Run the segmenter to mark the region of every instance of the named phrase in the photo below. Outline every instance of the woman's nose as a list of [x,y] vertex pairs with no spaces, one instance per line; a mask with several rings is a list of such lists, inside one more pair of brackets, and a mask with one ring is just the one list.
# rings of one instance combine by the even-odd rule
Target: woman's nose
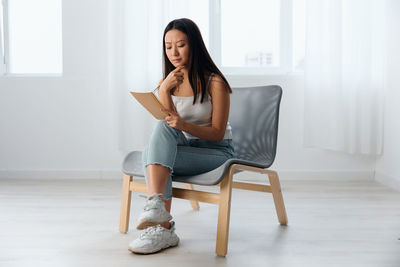
[[175,46],[175,48],[173,48],[173,55],[178,55],[179,53],[178,54],[178,50]]

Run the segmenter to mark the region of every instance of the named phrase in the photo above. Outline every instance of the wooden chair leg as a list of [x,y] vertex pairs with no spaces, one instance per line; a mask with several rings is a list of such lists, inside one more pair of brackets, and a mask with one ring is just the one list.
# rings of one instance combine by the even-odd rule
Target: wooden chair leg
[[220,184],[220,195],[219,210],[217,231],[216,254],[220,256],[224,256],[227,254],[228,244],[229,231],[230,213],[231,202],[232,186],[232,181],[233,171],[232,167],[227,173],[224,178]]
[[278,175],[277,172],[273,171],[270,170],[268,174],[269,182],[270,180],[271,189],[277,214],[278,218],[279,221],[281,225],[287,225],[288,221],[282,193]]
[[[194,210],[199,210],[200,206],[199,208],[199,204],[198,201],[194,200],[190,200],[191,205]],[[194,190],[194,188],[192,184],[186,184],[185,182],[185,188],[189,190]]]
[[121,233],[125,233],[128,231],[129,225],[130,214],[131,198],[132,193],[130,190],[130,183],[132,180],[132,176],[124,174],[123,174],[122,195],[121,199],[120,220],[120,224],[119,229]]

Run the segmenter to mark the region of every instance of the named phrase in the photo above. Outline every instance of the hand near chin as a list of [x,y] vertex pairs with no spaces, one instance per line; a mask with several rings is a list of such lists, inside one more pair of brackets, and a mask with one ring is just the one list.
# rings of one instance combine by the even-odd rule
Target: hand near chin
[[160,90],[165,91],[169,93],[174,88],[178,86],[183,83],[184,78],[184,74],[182,70],[184,67],[184,65],[176,67],[173,71],[172,70],[169,74],[161,83],[160,86]]
[[162,108],[161,111],[162,111],[167,114],[168,114],[165,118],[165,120],[169,126],[178,130],[183,130],[185,125],[185,121],[182,120],[177,112],[167,109]]

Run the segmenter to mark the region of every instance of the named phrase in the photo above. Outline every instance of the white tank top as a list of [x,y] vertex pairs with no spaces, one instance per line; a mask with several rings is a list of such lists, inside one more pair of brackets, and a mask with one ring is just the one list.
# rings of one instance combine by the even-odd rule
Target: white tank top
[[[178,113],[182,120],[201,126],[212,126],[212,99],[208,92],[208,89],[211,78],[213,76],[213,72],[209,78],[206,88],[206,93],[204,97],[203,103],[200,103],[201,93],[198,94],[195,104],[193,106],[193,100],[194,96],[184,97],[186,96],[177,96],[171,95],[172,100],[175,106]],[[231,127],[228,121],[224,137],[223,139],[232,139]],[[184,131],[182,131],[186,138],[191,139],[200,139]]]

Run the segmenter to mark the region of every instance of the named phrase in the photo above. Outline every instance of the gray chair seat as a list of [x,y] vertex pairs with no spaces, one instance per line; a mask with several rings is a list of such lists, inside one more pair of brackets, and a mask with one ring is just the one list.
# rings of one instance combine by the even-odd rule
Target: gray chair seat
[[[221,181],[228,170],[230,165],[237,163],[255,167],[266,168],[265,165],[250,161],[236,158],[231,158],[224,163],[220,166],[213,170],[200,174],[192,176],[172,176],[172,180],[176,182],[181,182],[200,185],[216,185]],[[142,155],[142,151],[131,151],[125,158],[123,162],[122,170],[125,174],[140,177],[144,177],[143,168]],[[241,170],[235,170],[235,174],[241,172]]]

